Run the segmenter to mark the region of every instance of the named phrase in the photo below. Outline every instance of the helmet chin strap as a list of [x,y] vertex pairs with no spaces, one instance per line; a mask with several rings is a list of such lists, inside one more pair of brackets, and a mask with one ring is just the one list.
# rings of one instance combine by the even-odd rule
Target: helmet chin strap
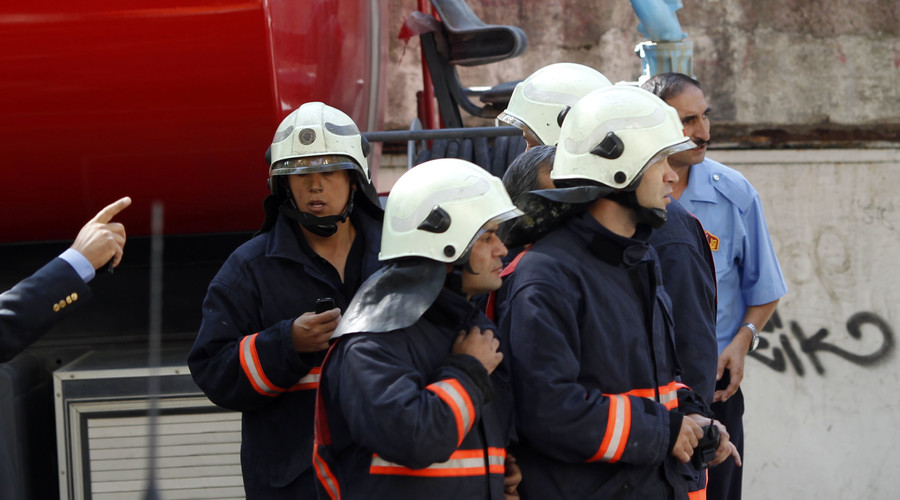
[[337,224],[345,221],[350,215],[354,207],[354,197],[355,189],[351,189],[349,197],[344,210],[341,214],[321,217],[300,211],[297,207],[292,197],[289,192],[285,203],[279,207],[279,211],[288,218],[299,223],[306,229],[318,236],[325,237],[329,237],[335,234],[338,228]]
[[454,264],[451,271],[446,276],[444,286],[454,292],[465,295],[462,289],[463,273],[467,272],[471,274],[479,274],[471,268],[468,256],[466,256],[465,260],[466,261]]
[[660,228],[667,220],[667,211],[659,208],[650,208],[640,205],[637,199],[636,191],[619,191],[609,195],[607,198],[635,211],[639,223],[650,225],[654,229]]

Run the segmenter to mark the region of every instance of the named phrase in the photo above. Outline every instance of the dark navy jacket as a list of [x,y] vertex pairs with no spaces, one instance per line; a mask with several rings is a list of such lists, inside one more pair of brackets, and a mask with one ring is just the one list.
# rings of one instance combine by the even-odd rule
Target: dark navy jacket
[[709,412],[701,400],[677,380],[670,302],[662,288],[654,250],[645,242],[650,229],[641,226],[635,238],[623,238],[608,231],[588,213],[582,213],[537,242],[520,261],[515,272],[508,277],[508,303],[500,319],[501,343],[508,346],[512,369],[519,443],[513,450],[524,475],[519,489],[523,499],[687,498],[686,468],[670,455],[684,414]]
[[[301,248],[290,220],[280,215],[272,230],[257,236],[237,249],[227,260],[211,283],[203,304],[203,321],[188,360],[194,380],[215,405],[242,412],[241,464],[247,498],[316,498],[311,460],[314,425],[315,390],[318,385],[320,366],[326,352],[299,355],[294,349],[290,333],[293,320],[305,312],[314,311],[316,298],[331,297],[341,309],[345,309],[360,283],[350,286],[346,296],[340,292],[340,284],[325,276]],[[377,253],[380,247],[380,224],[358,209],[351,218],[364,245],[362,271],[363,279],[378,268]]]
[[653,231],[649,241],[657,252],[665,289],[672,300],[676,350],[682,373],[682,380],[707,402],[711,403],[715,388],[718,353],[716,337],[716,289],[715,266],[702,224],[675,199],[667,206],[668,220],[662,227]]
[[459,332],[477,324],[483,329],[495,330],[494,325],[461,295],[443,289],[433,305],[411,326],[390,332],[346,334],[332,348],[323,369],[316,427],[316,463],[320,499],[489,499],[502,500],[506,450],[512,427],[512,395],[503,362],[490,376],[478,360],[468,355],[450,354]]
[[10,360],[40,337],[43,333],[89,300],[92,295],[91,290],[69,263],[60,258],[55,258],[32,275],[18,283],[11,289],[0,294],[0,362],[5,362]]

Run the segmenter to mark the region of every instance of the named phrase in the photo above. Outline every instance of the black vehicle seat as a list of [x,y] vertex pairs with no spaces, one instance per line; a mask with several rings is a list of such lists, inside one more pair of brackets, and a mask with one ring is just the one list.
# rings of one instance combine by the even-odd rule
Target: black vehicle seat
[[[456,128],[463,127],[460,109],[476,117],[494,118],[505,109],[516,82],[505,82],[486,90],[475,90],[463,87],[455,66],[478,66],[508,59],[522,54],[527,46],[527,37],[521,29],[513,26],[485,24],[463,0],[430,0],[441,21],[441,30],[422,33],[420,38],[438,103],[441,117],[446,127]],[[473,103],[469,96],[477,96],[482,104]]]

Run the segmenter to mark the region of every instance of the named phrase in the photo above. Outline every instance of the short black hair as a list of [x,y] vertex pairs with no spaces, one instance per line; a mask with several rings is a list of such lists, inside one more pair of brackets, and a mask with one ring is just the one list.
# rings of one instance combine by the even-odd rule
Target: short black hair
[[679,95],[683,92],[686,86],[691,85],[698,89],[702,90],[700,83],[695,79],[687,75],[680,73],[662,73],[654,76],[649,79],[642,84],[641,88],[654,94],[664,101],[666,101]]

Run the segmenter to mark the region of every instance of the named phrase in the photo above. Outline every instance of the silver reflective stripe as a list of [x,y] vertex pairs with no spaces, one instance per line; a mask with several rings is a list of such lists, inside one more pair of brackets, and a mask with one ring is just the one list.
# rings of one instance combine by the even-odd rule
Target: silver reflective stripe
[[245,337],[241,344],[241,348],[244,354],[245,368],[246,366],[245,373],[255,382],[255,386],[270,394],[276,395],[280,393],[280,391],[275,390],[264,381],[260,373],[260,368],[257,366],[253,356],[252,344],[255,340],[255,334],[252,336]]
[[523,95],[532,100],[544,104],[562,104],[572,106],[581,98],[573,93],[563,92],[557,92],[539,89],[531,82],[524,82],[523,89]]
[[316,451],[314,458],[316,463],[316,469],[318,469],[320,482],[329,492],[330,499],[340,499],[340,493],[337,484],[335,484],[333,476],[331,474],[326,462],[320,457]]
[[490,187],[489,183],[483,178],[473,176],[469,178],[473,181],[466,186],[455,186],[442,190],[433,193],[424,200],[416,207],[414,212],[405,217],[392,217],[390,222],[393,229],[398,232],[407,232],[412,230],[419,226],[434,208],[439,206],[444,202],[453,200],[473,198],[489,191]]
[[310,373],[301,378],[296,384],[318,383],[320,380],[320,374],[316,373],[317,374]]
[[[454,386],[444,381],[439,381],[432,384],[442,389],[452,399],[463,419],[463,428],[466,433],[471,427],[473,416],[469,414],[469,408],[466,402],[466,398],[458,392]],[[460,436],[460,441],[462,440],[462,436]]]
[[677,392],[678,391],[674,390],[667,393],[661,393],[659,397],[659,403],[666,404],[674,400],[677,400],[678,396]]
[[610,461],[615,455],[621,444],[623,436],[623,430],[625,418],[625,406],[627,403],[624,396],[617,395],[610,397],[616,399],[615,414],[610,417],[614,418],[614,427],[612,431],[612,435],[607,449],[602,457],[603,461]]
[[505,457],[503,456],[498,456],[492,454],[488,456],[488,462],[490,466],[503,465],[505,465]]
[[[484,456],[479,457],[451,459],[444,462],[435,463],[423,469],[409,469],[412,472],[428,469],[434,470],[451,469],[473,469],[477,468],[480,472],[484,472]],[[387,461],[378,456],[373,456],[371,467],[382,467],[407,469],[405,466]],[[497,457],[502,464],[503,462],[502,457]]]
[[662,124],[665,120],[665,113],[663,109],[659,108],[655,108],[653,112],[645,116],[636,117],[614,118],[609,119],[601,123],[591,131],[589,135],[581,141],[577,141],[570,137],[566,137],[566,150],[573,153],[586,153],[602,141],[609,132],[620,131],[632,129],[644,129],[653,127]]

